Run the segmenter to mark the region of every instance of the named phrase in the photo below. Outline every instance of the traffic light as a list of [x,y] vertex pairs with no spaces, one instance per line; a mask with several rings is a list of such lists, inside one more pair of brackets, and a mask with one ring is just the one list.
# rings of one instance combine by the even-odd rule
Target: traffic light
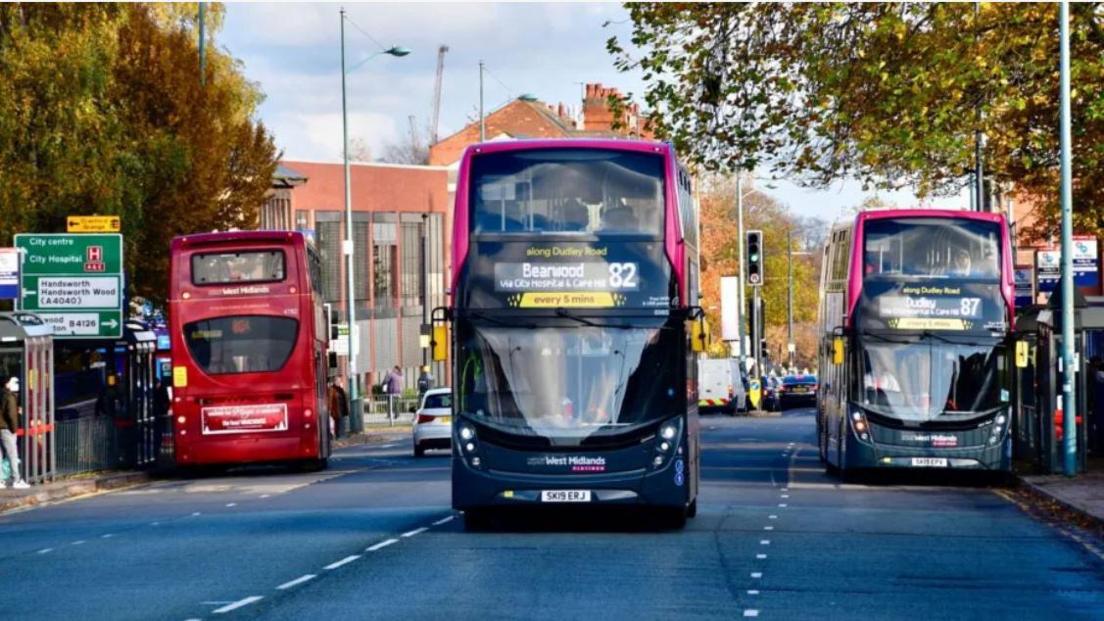
[[763,236],[761,230],[750,230],[746,232],[746,263],[747,283],[752,286],[758,286],[762,285],[764,281],[763,268]]
[[765,337],[760,340],[760,346],[761,358],[765,359],[769,359],[770,357],[767,340]]

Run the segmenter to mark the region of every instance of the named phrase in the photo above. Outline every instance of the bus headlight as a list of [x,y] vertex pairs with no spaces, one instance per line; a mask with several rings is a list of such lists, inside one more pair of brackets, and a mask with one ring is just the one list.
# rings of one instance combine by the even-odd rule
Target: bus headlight
[[851,411],[851,425],[857,437],[862,441],[867,442],[870,440],[869,427],[864,414],[858,410]]
[[670,440],[674,439],[678,432],[677,423],[671,422],[664,425],[661,429],[660,434],[662,438],[666,440]]
[[459,429],[459,434],[461,439],[465,441],[469,441],[475,438],[475,433],[474,429],[470,425],[462,424]]

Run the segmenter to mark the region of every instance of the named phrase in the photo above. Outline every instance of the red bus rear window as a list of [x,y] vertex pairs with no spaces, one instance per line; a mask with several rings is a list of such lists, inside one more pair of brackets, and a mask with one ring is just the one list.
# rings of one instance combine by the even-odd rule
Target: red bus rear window
[[297,338],[298,321],[294,319],[269,316],[235,316],[202,320],[186,324],[183,329],[185,341],[192,358],[205,372],[212,375],[277,371],[284,366],[291,353]]
[[277,250],[242,252],[195,254],[191,258],[192,283],[196,285],[283,281],[286,273],[284,252]]

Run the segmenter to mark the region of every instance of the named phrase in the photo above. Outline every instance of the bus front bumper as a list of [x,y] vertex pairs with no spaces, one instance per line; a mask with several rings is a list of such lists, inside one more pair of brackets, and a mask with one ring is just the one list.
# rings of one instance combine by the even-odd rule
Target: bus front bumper
[[[540,475],[472,469],[463,459],[454,457],[452,468],[453,508],[460,510],[494,507],[552,505],[643,505],[659,507],[685,507],[689,501],[689,473],[684,465],[681,470],[676,470],[677,460],[670,461],[664,468],[597,475]],[[589,499],[585,501],[571,500],[561,495],[552,495],[564,499],[553,501],[544,493],[557,491],[586,492]]]
[[847,441],[845,463],[848,468],[900,468],[961,469],[999,471],[1008,471],[1011,466],[1011,438],[1007,436],[995,445],[955,448],[926,448],[862,442],[849,433]]

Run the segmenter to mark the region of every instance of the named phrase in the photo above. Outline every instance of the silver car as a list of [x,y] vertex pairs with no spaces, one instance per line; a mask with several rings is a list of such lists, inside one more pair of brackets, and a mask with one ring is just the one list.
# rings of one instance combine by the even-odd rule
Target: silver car
[[452,399],[451,390],[447,388],[438,388],[427,391],[421,400],[420,407],[416,410],[412,428],[414,452],[414,457],[422,457],[427,449],[451,449],[451,431]]

